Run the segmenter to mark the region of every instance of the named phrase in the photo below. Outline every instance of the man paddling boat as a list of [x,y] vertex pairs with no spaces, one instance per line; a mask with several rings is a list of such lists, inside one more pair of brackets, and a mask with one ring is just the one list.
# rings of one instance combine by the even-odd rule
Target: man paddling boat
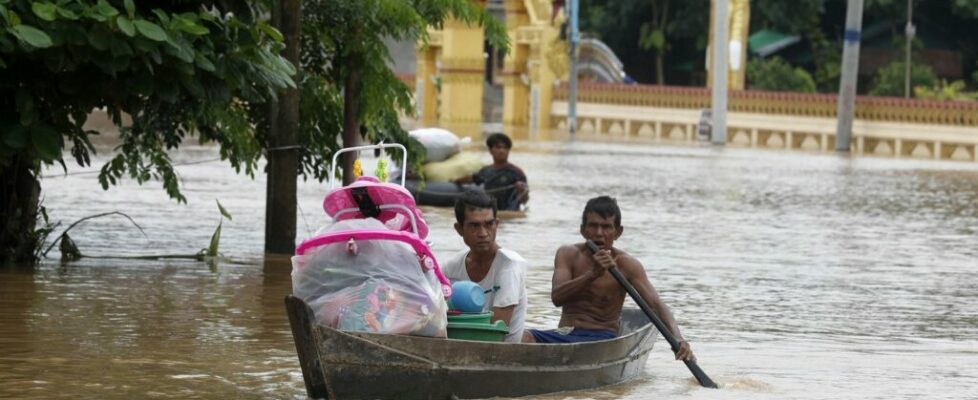
[[662,302],[656,290],[650,281],[641,262],[612,244],[623,234],[620,209],[614,199],[607,196],[601,196],[589,200],[583,212],[580,232],[585,240],[593,241],[601,249],[592,254],[584,242],[562,246],[556,253],[551,297],[555,306],[563,307],[558,329],[552,330],[525,329],[523,342],[552,343],[565,343],[613,339],[617,334],[626,291],[607,270],[616,266],[665,324],[679,343],[679,349],[676,353],[676,360],[696,361],[688,342],[683,337],[668,306]]

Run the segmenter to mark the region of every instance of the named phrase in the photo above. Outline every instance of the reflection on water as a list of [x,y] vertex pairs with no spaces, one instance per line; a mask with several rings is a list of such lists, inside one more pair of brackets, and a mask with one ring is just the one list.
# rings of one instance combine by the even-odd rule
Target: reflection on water
[[[702,368],[723,387],[720,391],[699,389],[682,363],[674,362],[663,341],[653,352],[644,376],[631,383],[591,391],[542,396],[547,399],[687,397],[736,399],[773,398],[978,398],[978,280],[974,279],[978,247],[978,168],[975,164],[860,158],[708,148],[682,148],[590,143],[519,143],[511,158],[527,172],[534,192],[529,214],[500,224],[499,241],[529,259],[530,326],[553,327],[559,316],[548,300],[554,250],[561,244],[578,240],[581,208],[587,199],[601,193],[619,197],[625,231],[618,244],[640,259],[697,352]],[[46,207],[65,226],[82,217],[108,211],[124,211],[145,229],[146,237],[122,217],[85,221],[71,235],[85,255],[191,254],[206,246],[221,217],[213,201],[219,200],[234,218],[223,223],[222,252],[236,261],[211,267],[191,261],[143,261],[89,258],[63,267],[53,258],[31,274],[0,271],[0,398],[303,398],[304,389],[281,299],[290,291],[289,265],[281,260],[263,262],[264,181],[233,175],[224,163],[214,162],[177,167],[189,205],[174,204],[157,186],[127,184],[103,193],[94,174],[59,176],[56,169],[43,182]],[[308,236],[327,221],[320,208],[325,184],[300,183],[299,236]],[[451,210],[425,208],[436,255],[443,258],[464,246],[453,230]],[[216,159],[214,149],[191,146],[174,156],[177,163]]]

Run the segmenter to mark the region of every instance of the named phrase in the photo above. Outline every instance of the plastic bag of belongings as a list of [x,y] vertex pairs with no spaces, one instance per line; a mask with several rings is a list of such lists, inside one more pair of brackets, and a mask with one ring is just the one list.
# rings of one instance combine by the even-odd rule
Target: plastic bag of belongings
[[422,169],[426,181],[448,182],[474,173],[487,164],[482,159],[482,153],[462,151],[472,140],[467,137],[460,139],[453,133],[447,130],[438,128],[423,128],[410,131],[409,135],[420,142],[424,146],[426,154]]
[[424,238],[427,234],[427,227],[410,194],[402,186],[379,182],[371,177],[361,177],[357,182],[333,191],[324,200],[324,208],[335,222],[298,246],[293,260],[292,282],[294,295],[302,299],[312,308],[319,323],[339,330],[378,333],[446,337],[447,317],[447,299],[451,294],[450,283],[441,272]]
[[415,139],[424,146],[426,154],[424,162],[428,163],[433,162],[440,162],[448,159],[454,155],[458,154],[471,140],[470,138],[459,139],[455,134],[447,130],[438,128],[423,128],[410,131],[409,136]]

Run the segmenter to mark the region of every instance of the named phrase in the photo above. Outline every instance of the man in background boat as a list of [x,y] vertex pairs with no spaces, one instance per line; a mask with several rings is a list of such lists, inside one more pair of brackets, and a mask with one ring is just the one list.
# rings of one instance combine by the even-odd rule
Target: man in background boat
[[507,161],[512,145],[512,141],[508,136],[502,133],[494,133],[487,138],[486,143],[489,151],[493,158],[493,164],[484,167],[473,175],[463,177],[455,180],[456,184],[471,183],[481,184],[487,193],[491,194],[496,201],[496,209],[501,210],[519,210],[521,205],[527,203],[529,199],[529,192],[527,179],[525,174],[519,167]]
[[516,252],[501,248],[496,242],[496,234],[498,221],[496,217],[496,202],[483,191],[475,189],[464,192],[457,201],[455,207],[456,222],[454,226],[468,248],[460,252],[442,264],[442,270],[446,277],[452,281],[468,280],[477,283],[486,293],[484,311],[493,311],[492,322],[502,320],[509,326],[509,332],[505,338],[505,342],[520,342],[523,336],[523,330],[527,304],[525,280],[527,262]]
[[616,337],[619,330],[619,320],[627,293],[608,271],[615,265],[666,325],[681,345],[676,355],[677,360],[696,360],[689,344],[683,337],[668,306],[662,302],[656,290],[650,282],[642,264],[629,254],[613,246],[614,241],[623,233],[620,210],[615,199],[607,196],[601,196],[589,199],[583,211],[580,232],[585,240],[592,240],[601,250],[592,254],[584,243],[564,245],[556,253],[551,297],[555,306],[563,307],[558,329],[552,330],[526,329],[523,342],[554,343],[564,343],[603,340]]

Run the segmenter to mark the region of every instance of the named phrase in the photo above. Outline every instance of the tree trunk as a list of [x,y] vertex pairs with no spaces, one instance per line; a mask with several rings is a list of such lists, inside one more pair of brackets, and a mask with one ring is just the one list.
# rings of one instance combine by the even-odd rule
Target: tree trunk
[[36,167],[33,161],[18,155],[9,166],[0,167],[0,220],[0,265],[12,264],[30,267],[37,261],[34,257],[36,249],[41,245],[35,232],[39,202],[40,185],[35,175]]
[[[665,38],[671,3],[671,0],[665,0],[661,2],[661,9],[658,1],[653,1],[653,20],[657,29],[662,31]],[[668,43],[664,42],[661,48],[655,52],[656,81],[658,85],[665,85],[664,68],[664,61],[665,53],[668,48]]]
[[[361,139],[359,115],[359,109],[361,97],[362,83],[362,72],[363,64],[358,57],[354,56],[348,59],[347,66],[348,74],[344,83],[344,115],[342,139],[343,139],[343,147],[350,147],[360,145]],[[353,182],[356,178],[353,173],[353,166],[354,162],[357,158],[357,152],[350,152],[343,155],[343,184],[347,185]]]
[[655,60],[656,74],[656,78],[657,84],[662,85],[665,83],[664,74],[664,51],[656,51]]
[[[288,88],[280,92],[278,102],[269,106],[269,139],[267,155],[268,163],[266,194],[265,253],[284,254],[293,254],[295,249],[297,205],[297,183],[298,165],[296,143],[296,133],[299,129],[299,90],[292,88]],[[283,34],[286,47],[283,56],[297,68],[296,81],[298,83],[299,68],[300,0],[282,0],[273,3],[272,21]]]

